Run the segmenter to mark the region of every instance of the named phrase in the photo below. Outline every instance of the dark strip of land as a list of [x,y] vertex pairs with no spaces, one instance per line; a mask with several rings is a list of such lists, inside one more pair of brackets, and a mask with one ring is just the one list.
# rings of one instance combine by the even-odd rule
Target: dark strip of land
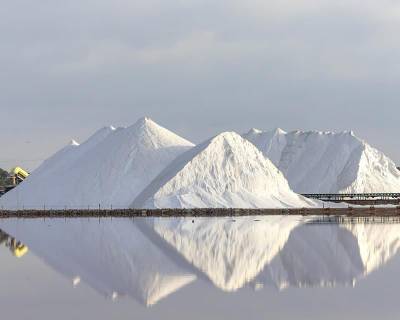
[[154,210],[130,209],[115,209],[109,210],[105,209],[73,210],[74,209],[61,210],[0,210],[0,218],[64,218],[109,217],[183,217],[187,216],[194,217],[213,217],[236,216],[252,216],[285,215],[318,216],[338,216],[361,217],[395,217],[400,216],[400,206],[394,207],[372,207],[325,208],[303,208],[281,209],[239,209],[217,208],[178,209],[158,209]]

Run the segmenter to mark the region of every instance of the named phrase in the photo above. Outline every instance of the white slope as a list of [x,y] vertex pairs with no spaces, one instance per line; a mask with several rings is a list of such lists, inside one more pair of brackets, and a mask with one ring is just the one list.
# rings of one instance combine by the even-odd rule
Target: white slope
[[[29,176],[29,179],[24,182],[31,184],[33,180],[43,180],[53,178],[53,186],[56,184],[58,172],[63,171],[70,170],[71,168],[79,158],[96,146],[100,142],[105,139],[116,130],[113,126],[103,127],[96,132],[86,141],[81,146],[77,141],[73,140],[66,146],[57,152],[52,156],[46,160]],[[37,179],[36,176],[40,176]]]
[[268,131],[264,132],[260,130],[253,128],[248,133],[243,136],[254,144],[278,167],[281,156],[283,150],[286,144],[286,132],[279,128],[272,131]]
[[304,207],[312,206],[316,204],[300,196],[291,191],[286,180],[279,170],[252,144],[234,132],[227,132],[218,135],[188,151],[176,159],[164,170],[153,181],[132,203],[132,207],[165,208],[225,207],[238,208],[261,208]]
[[98,131],[84,143],[80,145],[74,143],[66,147],[47,160],[30,176],[19,186],[4,196],[0,198],[0,205],[7,208],[42,208],[45,204],[46,208],[78,208],[97,207],[100,203],[102,207],[126,208],[152,179],[173,160],[180,154],[193,147],[192,143],[161,127],[148,118],[143,118],[130,127],[116,129],[112,127],[107,127]]
[[292,229],[296,227],[301,221],[301,217],[291,216],[266,216],[261,217],[246,217],[224,218],[183,218],[153,219],[152,226],[155,232],[190,263],[206,275],[213,284],[224,291],[236,291],[254,278],[279,252],[285,244]]
[[140,231],[130,219],[103,220],[99,223],[96,219],[75,219],[67,221],[56,219],[52,219],[45,222],[38,220],[9,220],[0,222],[0,228],[28,246],[31,253],[35,254],[55,270],[68,278],[75,284],[79,281],[86,284],[103,296],[114,298],[120,296],[128,296],[147,306],[153,305],[162,299],[195,280],[195,275],[179,266]]
[[307,132],[297,131],[287,133],[279,129],[269,132],[251,129],[244,137],[253,143],[262,151],[265,156],[270,158],[283,173],[294,191],[300,193],[363,193],[386,192],[400,192],[400,172],[396,167],[395,163],[382,153],[354,135],[353,132],[343,132],[339,133],[312,131]]

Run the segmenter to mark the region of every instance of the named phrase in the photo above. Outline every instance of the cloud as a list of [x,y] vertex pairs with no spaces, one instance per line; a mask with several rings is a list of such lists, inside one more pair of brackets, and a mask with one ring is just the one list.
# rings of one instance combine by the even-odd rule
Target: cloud
[[[1,84],[0,109],[10,115],[16,110],[23,111],[19,120],[24,126],[47,117],[54,119],[54,127],[68,126],[62,120],[69,111],[80,114],[73,120],[75,128],[102,125],[110,119],[125,120],[127,113],[134,122],[136,116],[149,114],[174,127],[182,126],[182,132],[197,141],[222,129],[245,130],[244,126],[300,128],[341,129],[353,128],[366,138],[379,132],[389,140],[397,125],[394,120],[398,116],[400,73],[398,31],[400,27],[400,5],[399,1],[351,0],[270,0],[227,1],[219,0],[123,0],[39,1],[16,0],[3,3],[0,13],[0,28],[3,37],[0,46]],[[395,142],[386,142],[387,149],[400,158]],[[179,121],[186,116],[185,127]]]

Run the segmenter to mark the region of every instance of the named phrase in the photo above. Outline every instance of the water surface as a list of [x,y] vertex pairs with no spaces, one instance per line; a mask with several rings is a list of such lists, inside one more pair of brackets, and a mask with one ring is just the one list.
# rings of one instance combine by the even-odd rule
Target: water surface
[[335,319],[339,317],[351,319],[398,319],[400,309],[397,297],[400,288],[399,271],[400,223],[344,223],[312,224],[300,217],[277,216],[262,217],[216,218],[152,218],[118,219],[13,219],[0,221],[1,239],[0,255],[2,270],[0,274],[0,304],[3,317],[13,319],[245,319],[269,318],[274,319]]

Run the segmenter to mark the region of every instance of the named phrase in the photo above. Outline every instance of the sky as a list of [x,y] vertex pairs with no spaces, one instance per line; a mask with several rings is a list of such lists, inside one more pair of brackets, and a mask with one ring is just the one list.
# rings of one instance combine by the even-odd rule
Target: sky
[[400,28],[400,2],[392,0],[296,0],[240,0],[223,1],[219,0],[129,0],[11,1],[0,0],[0,93],[0,167],[9,168],[19,163],[32,170],[43,160],[73,139],[82,141],[103,125],[126,126],[147,115],[160,124],[196,143],[222,131],[233,130],[242,133],[253,127],[267,130],[280,127],[286,130],[351,130],[400,164],[399,134],[398,125],[400,113],[400,43],[398,39]]

